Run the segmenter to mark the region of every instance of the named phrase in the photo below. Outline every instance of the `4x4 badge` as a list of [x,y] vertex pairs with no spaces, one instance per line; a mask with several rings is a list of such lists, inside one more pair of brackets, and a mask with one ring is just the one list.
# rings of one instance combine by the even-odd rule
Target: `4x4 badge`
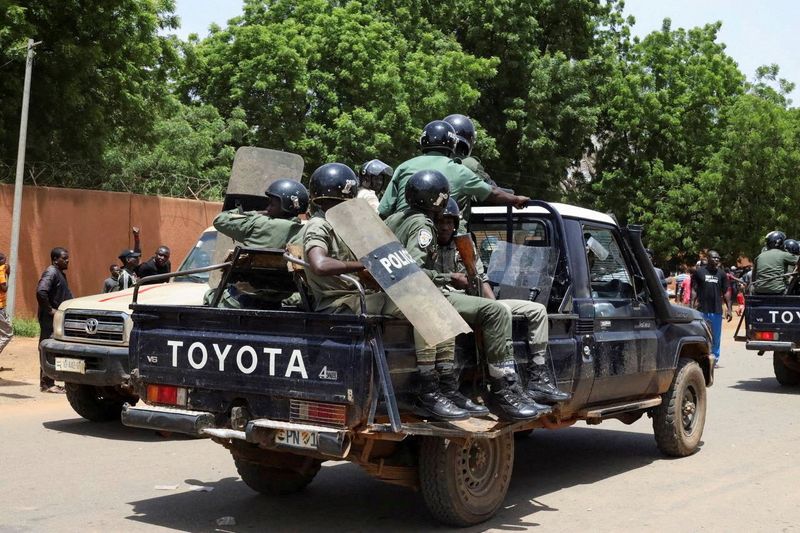
[[97,333],[99,323],[97,319],[93,318],[90,318],[85,321],[84,328],[87,334],[92,335]]

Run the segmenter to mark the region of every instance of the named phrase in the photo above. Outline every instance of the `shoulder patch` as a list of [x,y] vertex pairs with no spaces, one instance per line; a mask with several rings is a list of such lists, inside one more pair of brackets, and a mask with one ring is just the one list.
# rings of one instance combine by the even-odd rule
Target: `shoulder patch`
[[431,243],[433,239],[432,233],[428,228],[423,228],[419,230],[417,239],[419,247],[424,249],[428,247]]

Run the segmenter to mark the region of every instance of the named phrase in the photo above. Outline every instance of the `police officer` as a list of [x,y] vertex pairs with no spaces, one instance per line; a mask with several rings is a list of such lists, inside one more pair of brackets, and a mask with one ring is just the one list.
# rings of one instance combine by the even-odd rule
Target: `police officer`
[[[549,411],[540,409],[524,395],[520,387],[513,356],[511,314],[507,308],[495,301],[454,292],[446,292],[445,296],[465,321],[482,329],[484,350],[490,377],[491,393],[487,401],[501,418],[515,420],[529,420],[534,419]],[[435,270],[435,258],[438,246],[435,238],[436,232],[432,217],[443,211],[449,199],[449,187],[447,178],[440,172],[433,170],[420,170],[410,177],[404,190],[407,208],[390,216],[385,222],[420,266],[438,287],[443,287],[448,284],[460,289],[466,289],[468,283],[465,275],[461,273],[442,273]],[[436,353],[439,376],[444,376],[445,390],[456,405],[474,413],[478,405],[452,389],[457,380],[454,374],[453,358],[446,346],[440,346]]]
[[[299,181],[288,179],[280,179],[271,183],[264,194],[270,199],[266,210],[243,212],[240,207],[220,213],[213,221],[213,226],[221,233],[248,248],[271,248],[284,249],[288,243],[300,242],[302,225],[298,216],[307,212],[309,204],[309,193]],[[280,306],[280,301],[288,296],[283,292],[277,292],[267,287],[251,288],[241,284],[230,284],[224,291],[219,306],[231,308],[252,308],[275,307]]]
[[379,197],[385,186],[386,180],[391,179],[393,172],[392,167],[377,159],[373,159],[363,164],[359,173],[360,182],[357,197],[367,200],[370,206],[377,211],[380,202]]
[[425,125],[419,143],[423,154],[403,163],[396,169],[379,206],[379,214],[385,218],[394,213],[404,211],[408,206],[404,191],[411,176],[422,170],[434,170],[443,174],[449,182],[450,194],[457,202],[463,213],[473,198],[492,205],[512,205],[520,208],[528,201],[528,197],[511,194],[488,184],[465,166],[457,163],[451,159],[458,141],[454,127],[443,121],[437,120]]
[[[536,302],[525,300],[504,299],[497,301],[508,308],[513,316],[522,316],[528,325],[527,349],[528,353],[526,392],[531,401],[550,403],[563,402],[571,399],[571,394],[562,391],[557,388],[554,374],[546,358],[549,333],[547,313],[545,306]],[[446,208],[436,220],[437,238],[439,249],[436,261],[436,270],[441,273],[466,272],[465,267],[454,243],[453,238],[459,225],[460,214],[457,204],[451,199]],[[482,297],[495,300],[494,292],[488,282],[483,263],[476,254],[476,269],[479,275]],[[445,291],[458,291],[454,287],[448,286]],[[540,410],[546,408],[538,406]]]
[[753,292],[757,294],[783,294],[787,286],[787,279],[784,275],[788,268],[792,268],[797,264],[798,256],[783,249],[786,236],[782,231],[772,231],[765,237],[766,249],[756,257],[752,270]]
[[478,158],[474,157],[472,153],[477,137],[477,132],[473,122],[470,118],[462,114],[450,114],[442,120],[452,125],[458,138],[453,156],[453,160],[462,164],[472,171],[487,183],[492,186],[496,186],[496,183],[485,170]]
[[[359,296],[352,286],[336,275],[358,272],[365,268],[336,234],[332,226],[325,218],[325,212],[332,207],[357,196],[358,181],[351,168],[339,163],[329,163],[315,170],[310,179],[311,201],[318,209],[306,226],[303,242],[305,257],[310,266],[306,273],[308,285],[315,303],[315,309],[320,312],[357,314],[361,312]],[[458,407],[442,395],[435,370],[435,347],[428,347],[426,341],[414,330],[414,337],[420,382],[420,390],[416,398],[417,407],[427,416],[444,420],[463,420],[471,417],[468,412]],[[366,305],[368,314],[381,314],[403,319],[402,313],[384,292],[371,292],[366,295]]]

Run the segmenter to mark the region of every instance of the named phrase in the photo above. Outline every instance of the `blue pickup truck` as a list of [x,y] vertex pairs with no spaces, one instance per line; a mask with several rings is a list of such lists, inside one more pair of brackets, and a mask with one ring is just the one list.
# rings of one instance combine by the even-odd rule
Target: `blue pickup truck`
[[[572,392],[572,399],[537,421],[510,423],[491,416],[450,423],[428,421],[415,415],[408,405],[415,363],[411,326],[403,320],[367,315],[329,315],[310,312],[306,297],[295,307],[267,310],[133,304],[131,342],[131,384],[145,404],[124,407],[121,419],[126,425],[207,437],[230,450],[242,480],[255,491],[270,495],[299,491],[311,482],[325,460],[347,460],[359,465],[376,478],[419,489],[433,518],[448,525],[467,526],[489,519],[503,503],[513,470],[515,433],[525,434],[535,428],[558,429],[583,421],[590,425],[614,418],[629,424],[646,415],[652,419],[656,447],[668,456],[688,456],[699,449],[706,413],[706,388],[713,383],[713,358],[710,354],[710,332],[696,310],[670,305],[641,243],[641,227],[620,228],[611,216],[574,206],[533,201],[526,208],[474,207],[468,228],[486,263],[489,280],[498,298],[532,299],[547,306],[550,324],[549,350],[560,389]],[[229,274],[247,272],[304,291],[302,270],[289,271],[282,251],[238,250],[225,267]],[[457,352],[464,392],[478,398],[485,387],[472,333],[457,338]],[[514,322],[515,353],[523,360],[526,324]]]

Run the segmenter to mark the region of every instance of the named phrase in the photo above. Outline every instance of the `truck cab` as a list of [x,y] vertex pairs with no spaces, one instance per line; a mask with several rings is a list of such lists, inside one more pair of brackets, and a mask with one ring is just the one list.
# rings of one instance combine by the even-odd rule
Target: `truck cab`
[[[126,386],[130,373],[128,349],[132,323],[129,309],[134,289],[75,298],[62,303],[54,316],[54,337],[42,341],[39,348],[40,364],[46,376],[65,382],[67,400],[78,414],[91,421],[104,421],[118,419],[124,402],[135,404],[139,398]],[[169,282],[145,286],[140,291],[140,301],[163,305],[200,305],[208,288],[208,274],[189,274],[173,277]],[[213,256],[217,233],[214,227],[205,230],[179,267],[180,272],[208,266]]]
[[[572,399],[535,421],[507,422],[492,416],[447,423],[417,417],[409,403],[416,367],[411,326],[407,321],[372,315],[331,315],[310,312],[304,297],[297,306],[274,310],[224,309],[191,305],[163,306],[134,301],[130,349],[132,389],[147,405],[123,407],[122,420],[128,426],[180,432],[208,438],[230,450],[243,481],[256,491],[271,495],[298,491],[311,482],[325,460],[349,460],[381,480],[419,489],[431,514],[446,525],[467,526],[489,519],[503,503],[513,469],[514,433],[540,428],[558,429],[583,421],[594,425],[612,417],[629,424],[645,415],[652,418],[657,448],[669,456],[688,456],[699,449],[706,413],[706,387],[713,383],[713,358],[710,354],[710,333],[699,312],[669,303],[641,243],[641,227],[620,228],[611,216],[575,206],[532,201],[525,208],[475,207],[468,226],[497,298],[529,299],[547,306],[550,329],[549,350],[560,390],[571,391]],[[304,292],[302,269],[286,267],[302,262],[277,250],[238,250],[226,267],[229,274],[273,275]],[[485,386],[473,333],[457,337],[456,355],[464,392],[479,399]],[[526,359],[524,322],[514,321],[514,350],[520,364]]]

